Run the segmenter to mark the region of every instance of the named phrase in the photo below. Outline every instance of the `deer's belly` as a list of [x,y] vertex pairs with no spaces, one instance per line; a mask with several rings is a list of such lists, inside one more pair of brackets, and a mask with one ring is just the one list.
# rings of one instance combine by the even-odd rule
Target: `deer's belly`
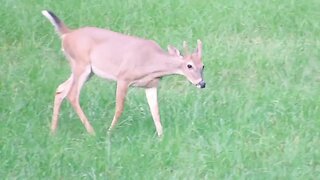
[[102,69],[100,69],[92,65],[91,67],[93,72],[93,73],[102,78],[111,80],[115,81],[117,80],[116,76],[112,73],[110,72],[112,71],[106,71]]

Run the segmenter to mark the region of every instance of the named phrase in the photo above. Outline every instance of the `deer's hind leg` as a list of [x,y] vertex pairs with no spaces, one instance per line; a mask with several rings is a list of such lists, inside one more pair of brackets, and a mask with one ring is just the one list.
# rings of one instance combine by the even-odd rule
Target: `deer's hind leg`
[[76,112],[80,119],[82,123],[85,127],[88,133],[93,134],[95,134],[94,130],[87,118],[80,105],[79,100],[81,90],[84,84],[90,75],[91,73],[91,69],[90,65],[88,65],[84,67],[75,67],[77,68],[73,69],[73,73],[74,77],[71,85],[70,90],[67,96],[67,97],[71,104],[73,108]]
[[54,102],[53,114],[51,126],[51,133],[55,133],[58,125],[58,121],[60,109],[62,103],[65,98],[68,94],[70,90],[71,85],[73,80],[73,76],[71,75],[68,80],[59,85],[56,91]]

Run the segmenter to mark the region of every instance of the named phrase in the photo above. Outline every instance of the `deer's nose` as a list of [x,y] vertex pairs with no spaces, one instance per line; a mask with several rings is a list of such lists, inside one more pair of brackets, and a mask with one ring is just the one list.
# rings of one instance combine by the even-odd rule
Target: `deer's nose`
[[205,81],[201,81],[200,83],[200,87],[203,88],[205,88],[206,85]]
[[205,88],[206,84],[204,80],[200,81],[197,85],[197,87],[201,88]]

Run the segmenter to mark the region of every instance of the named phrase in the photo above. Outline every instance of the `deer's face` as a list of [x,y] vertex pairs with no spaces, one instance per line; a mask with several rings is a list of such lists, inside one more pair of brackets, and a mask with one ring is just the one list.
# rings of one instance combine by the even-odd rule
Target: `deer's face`
[[196,87],[201,88],[205,88],[206,83],[205,82],[203,77],[204,65],[201,60],[201,56],[200,58],[197,53],[193,53],[192,55],[184,57],[184,60],[185,62],[183,66],[183,70],[182,71],[184,75],[192,84],[196,85]]
[[168,48],[169,54],[177,56],[183,59],[183,63],[181,69],[181,73],[193,84],[197,87],[200,88],[205,88],[206,84],[203,77],[204,65],[202,61],[202,43],[199,39],[197,42],[197,46],[196,51],[190,54],[187,46],[186,42],[183,43],[184,49],[184,55],[181,55],[179,50],[173,47],[169,46]]

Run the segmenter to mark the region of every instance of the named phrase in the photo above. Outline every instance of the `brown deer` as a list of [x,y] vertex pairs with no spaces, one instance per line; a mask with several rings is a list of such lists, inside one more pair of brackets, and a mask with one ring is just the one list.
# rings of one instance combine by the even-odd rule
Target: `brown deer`
[[124,103],[129,86],[141,87],[145,89],[147,99],[158,136],[162,135],[163,131],[160,119],[157,96],[157,88],[161,77],[174,74],[179,74],[184,76],[193,84],[200,88],[205,88],[205,82],[203,78],[203,74],[204,66],[202,62],[202,44],[200,40],[197,41],[197,50],[193,53],[189,53],[186,42],[183,43],[185,51],[183,57],[177,48],[168,45],[168,53],[162,50],[160,46],[153,41],[137,37],[126,35],[108,30],[94,27],[87,27],[71,30],[53,13],[43,9],[42,14],[52,23],[60,37],[62,42],[62,50],[69,61],[72,73],[66,81],[59,85],[56,91],[54,102],[51,132],[55,133],[58,123],[58,117],[62,101],[67,97],[72,106],[80,118],[88,133],[94,134],[94,130],[80,106],[79,101],[80,92],[83,85],[92,73],[103,78],[117,81],[115,113],[109,131],[113,129],[123,111]]

